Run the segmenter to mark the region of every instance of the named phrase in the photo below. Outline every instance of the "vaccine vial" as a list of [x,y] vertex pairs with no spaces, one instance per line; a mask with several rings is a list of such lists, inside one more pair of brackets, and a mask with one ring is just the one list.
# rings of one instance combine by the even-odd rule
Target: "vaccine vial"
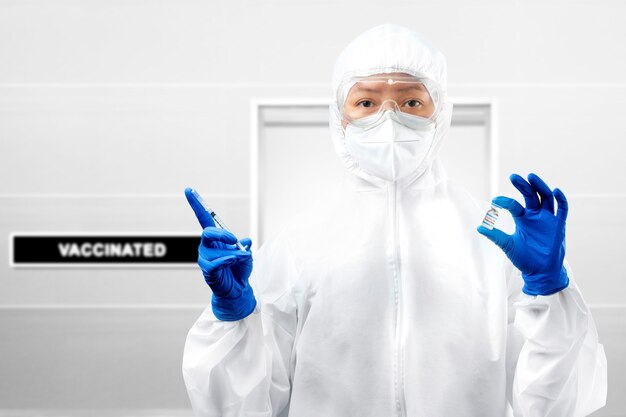
[[490,230],[492,230],[498,218],[499,213],[498,210],[500,207],[493,204],[492,203],[490,210],[488,210],[482,222],[482,225],[486,228]]

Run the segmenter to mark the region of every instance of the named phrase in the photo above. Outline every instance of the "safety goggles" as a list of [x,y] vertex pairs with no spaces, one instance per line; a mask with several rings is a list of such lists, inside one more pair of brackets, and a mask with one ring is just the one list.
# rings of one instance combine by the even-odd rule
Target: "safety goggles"
[[358,127],[365,128],[373,127],[387,118],[391,117],[408,127],[415,129],[428,128],[433,124],[438,109],[440,94],[436,83],[429,79],[416,77],[402,73],[393,73],[389,74],[378,74],[370,76],[349,77],[339,85],[337,101],[342,121]]

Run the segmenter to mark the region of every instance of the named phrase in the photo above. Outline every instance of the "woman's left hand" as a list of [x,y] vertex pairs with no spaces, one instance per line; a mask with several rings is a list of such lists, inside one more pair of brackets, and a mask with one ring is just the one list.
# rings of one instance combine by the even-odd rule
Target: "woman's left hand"
[[[516,174],[510,176],[511,183],[524,195],[526,207],[510,197],[498,196],[492,200],[492,204],[508,210],[512,214],[516,227],[514,234],[509,235],[496,228],[490,230],[482,225],[477,228],[478,232],[487,237],[503,250],[514,266],[520,270],[525,283],[523,290],[528,295],[550,295],[567,287],[570,282],[563,264],[565,253],[565,226],[568,210],[568,203],[562,191],[556,188],[552,191],[541,178],[531,173],[528,177],[528,182],[522,177]],[[559,205],[555,215],[555,198]]]

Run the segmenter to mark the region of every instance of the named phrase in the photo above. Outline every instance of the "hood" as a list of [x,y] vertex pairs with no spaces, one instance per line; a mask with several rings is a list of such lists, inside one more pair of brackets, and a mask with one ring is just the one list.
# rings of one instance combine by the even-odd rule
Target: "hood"
[[[436,159],[443,139],[450,127],[452,107],[446,95],[447,79],[447,67],[444,55],[412,30],[397,25],[385,24],[373,28],[361,34],[342,51],[335,64],[332,79],[333,99],[329,107],[331,136],[335,150],[350,173],[376,186],[383,186],[388,182],[364,171],[350,154],[345,145],[344,134],[339,115],[339,108],[344,104],[338,100],[346,96],[347,91],[338,91],[345,79],[354,76],[365,76],[381,73],[402,72],[422,78],[427,78],[437,83],[441,92],[440,101],[436,116],[436,130],[434,142],[428,153],[423,167],[411,175],[398,181],[404,185],[416,183],[431,170]],[[344,89],[350,89],[348,84]],[[438,171],[443,171],[439,166]]]

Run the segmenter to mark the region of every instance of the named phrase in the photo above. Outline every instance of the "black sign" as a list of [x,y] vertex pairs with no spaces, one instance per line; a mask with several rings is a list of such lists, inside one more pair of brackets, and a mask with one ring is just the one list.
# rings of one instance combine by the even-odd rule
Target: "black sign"
[[12,262],[14,266],[26,265],[49,264],[69,265],[76,264],[142,264],[187,264],[197,262],[200,239],[200,234],[196,236],[166,236],[144,235],[122,236],[78,235],[56,236],[13,235],[12,240]]

